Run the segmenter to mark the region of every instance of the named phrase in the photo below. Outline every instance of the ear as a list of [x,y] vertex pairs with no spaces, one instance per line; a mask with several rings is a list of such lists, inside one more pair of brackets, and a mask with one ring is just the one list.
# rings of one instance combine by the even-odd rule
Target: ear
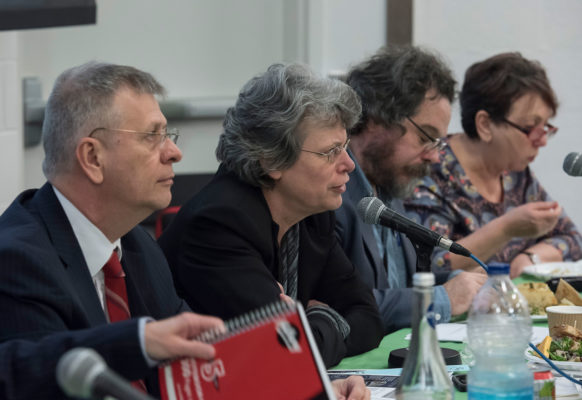
[[279,170],[272,170],[274,171],[269,171],[268,174],[274,181],[278,181],[281,177],[282,176],[282,172]]
[[269,170],[265,164],[264,160],[260,160],[259,162],[263,170],[268,171],[267,174],[270,177],[274,180],[276,181],[280,179],[282,175],[282,172],[279,170]]
[[84,137],[80,141],[76,149],[76,155],[80,168],[90,181],[96,184],[102,184],[104,175],[103,172],[103,162],[104,148],[102,144],[96,139],[88,137]]
[[492,122],[489,115],[487,111],[483,110],[479,110],[475,116],[475,125],[477,133],[482,141],[488,143],[491,141],[493,136],[492,131]]

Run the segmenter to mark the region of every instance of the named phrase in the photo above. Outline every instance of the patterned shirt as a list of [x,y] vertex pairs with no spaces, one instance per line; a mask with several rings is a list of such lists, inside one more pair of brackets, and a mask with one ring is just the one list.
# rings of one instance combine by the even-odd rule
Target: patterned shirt
[[[503,200],[498,203],[493,203],[483,198],[478,192],[449,146],[440,151],[440,163],[436,163],[431,166],[431,175],[421,179],[414,191],[413,196],[404,202],[408,216],[439,234],[456,241],[474,232],[489,222],[514,208],[528,202],[552,200],[528,167],[523,171],[503,173],[501,177],[503,188]],[[582,258],[582,237],[573,223],[563,211],[554,229],[546,235],[536,238],[514,238],[486,262],[499,262],[510,263],[520,252],[542,241],[555,247],[561,251],[564,260],[577,260]],[[432,266],[435,270],[439,268],[450,270],[450,253],[441,249],[435,249],[432,256]]]

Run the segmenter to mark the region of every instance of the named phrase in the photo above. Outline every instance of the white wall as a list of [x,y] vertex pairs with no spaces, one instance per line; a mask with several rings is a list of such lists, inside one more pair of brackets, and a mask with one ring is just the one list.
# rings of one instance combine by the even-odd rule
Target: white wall
[[[504,51],[519,51],[526,57],[538,60],[544,65],[561,104],[554,122],[560,129],[558,133],[539,154],[532,165],[532,169],[548,192],[563,205],[578,227],[582,228],[582,178],[569,177],[562,170],[563,159],[570,151],[582,152],[582,74],[580,66],[582,62],[582,0],[414,0],[414,43],[432,47],[440,51],[450,62],[458,81],[462,83],[464,72],[472,63]],[[451,122],[451,131],[458,132],[461,127],[457,108]]]
[[21,99],[21,92],[18,78],[17,33],[10,32],[0,35],[0,172],[0,210],[5,209],[13,199],[14,195],[20,191],[22,187],[23,155],[23,148],[21,130],[21,110],[19,106]]
[[[0,160],[1,210],[23,188],[37,186],[45,181],[41,173],[42,149],[38,146],[24,151],[22,145],[20,77],[39,76],[43,83],[43,93],[46,98],[57,75],[64,69],[91,59],[130,64],[151,72],[168,88],[170,98],[235,97],[243,83],[273,62],[298,60],[308,63],[321,73],[344,70],[372,53],[385,42],[385,0],[165,0],[98,0],[98,22],[93,26],[54,28],[0,33]],[[564,205],[575,222],[582,227],[582,208],[578,206],[578,199],[582,198],[582,179],[568,177],[561,170],[562,159],[569,151],[582,151],[582,115],[578,112],[582,105],[582,73],[578,71],[582,60],[582,0],[415,0],[414,5],[414,43],[434,47],[448,59],[459,82],[469,64],[501,51],[518,50],[528,57],[540,60],[545,65],[562,104],[555,122],[561,130],[534,162],[533,169],[549,192]],[[175,167],[178,172],[209,172],[216,168],[214,150],[221,127],[219,119],[178,124],[184,134],[179,140],[185,159]],[[460,129],[458,113],[453,116],[452,131]]]
[[[282,59],[282,0],[168,0],[161,2],[154,0],[97,0],[97,25],[18,31],[19,45],[20,76],[38,76],[42,81],[44,98],[48,96],[56,76],[65,69],[93,59],[136,66],[153,74],[167,89],[171,98],[235,97],[241,85],[253,75],[265,69],[267,65]],[[180,125],[182,132],[180,144],[184,152],[183,161],[176,166],[176,172],[206,172],[215,170],[217,165],[212,153],[221,127],[221,121],[206,121]],[[44,180],[40,167],[43,156],[42,148],[38,146],[25,151],[24,187],[40,186]]]
[[[57,75],[67,68],[93,59],[132,65],[152,73],[168,88],[170,98],[235,98],[244,82],[274,62],[299,61],[311,64],[318,72],[327,73],[331,70],[345,70],[350,62],[371,54],[384,43],[384,0],[367,0],[365,8],[349,0],[170,0],[162,2],[155,0],[97,0],[97,25],[29,30],[8,34],[0,32],[0,39],[10,34],[14,57],[19,65],[17,77],[35,76],[41,79],[45,99]],[[179,143],[185,158],[174,169],[178,172],[211,172],[217,168],[214,151],[221,128],[220,119],[175,124],[183,131]],[[16,187],[7,189],[7,198],[11,198],[23,188],[40,186],[44,181],[41,169],[43,154],[41,145],[24,150],[24,166]],[[22,155],[22,145],[12,142],[8,148],[18,150]],[[18,110],[13,115],[21,115],[20,101],[11,105]],[[363,26],[353,35],[353,26]]]

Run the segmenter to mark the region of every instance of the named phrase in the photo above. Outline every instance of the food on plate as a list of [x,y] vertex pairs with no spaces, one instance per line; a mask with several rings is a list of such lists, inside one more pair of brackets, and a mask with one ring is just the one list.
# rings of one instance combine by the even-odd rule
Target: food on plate
[[558,300],[554,294],[549,288],[547,284],[543,282],[533,282],[529,283],[523,283],[516,286],[520,292],[526,299],[529,306],[530,315],[546,315],[545,309],[546,307],[558,304]]
[[[554,330],[554,334],[552,337],[548,336],[540,343],[536,347],[547,357],[551,360],[555,361],[582,362],[582,331],[572,326],[562,324]],[[539,357],[538,353],[530,352],[533,354]]]
[[556,327],[555,326],[553,338],[555,339],[563,337],[569,337],[582,342],[582,331],[573,326],[563,324]]
[[[546,336],[542,342],[536,346],[544,356],[549,357],[550,346],[552,342],[552,338],[550,336]],[[535,354],[536,356],[541,358],[536,352]]]
[[572,303],[572,305],[582,306],[582,299],[577,291],[574,287],[564,280],[560,279],[557,287],[555,296],[561,303],[565,304],[566,301]]

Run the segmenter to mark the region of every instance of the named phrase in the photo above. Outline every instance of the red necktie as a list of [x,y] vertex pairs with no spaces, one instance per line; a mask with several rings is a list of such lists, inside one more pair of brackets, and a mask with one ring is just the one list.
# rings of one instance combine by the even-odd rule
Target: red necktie
[[[125,281],[125,274],[123,270],[115,249],[110,258],[103,268],[105,280],[105,294],[110,323],[126,320],[131,317],[128,302],[127,291]],[[147,394],[147,390],[143,380],[132,381],[132,386]]]
[[128,303],[127,292],[125,282],[125,275],[118,257],[116,251],[114,250],[110,258],[103,268],[103,271],[105,279],[105,290],[107,306],[110,322],[116,322],[126,320],[130,318],[130,313]]

